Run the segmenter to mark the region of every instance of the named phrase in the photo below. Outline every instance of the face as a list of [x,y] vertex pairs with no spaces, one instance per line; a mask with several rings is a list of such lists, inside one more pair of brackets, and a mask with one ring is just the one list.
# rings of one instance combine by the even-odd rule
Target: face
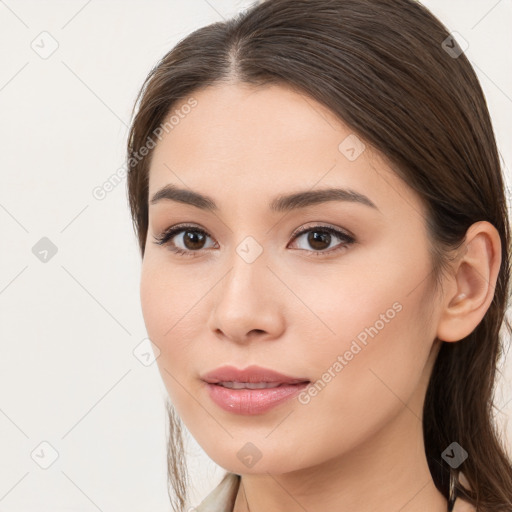
[[[159,141],[152,157],[149,180],[149,198],[168,185],[208,197],[216,207],[210,209],[165,197],[149,205],[149,225],[141,279],[141,303],[148,336],[161,352],[156,361],[171,400],[189,431],[212,459],[225,469],[239,473],[284,472],[314,466],[364,445],[373,435],[386,429],[407,408],[419,417],[434,356],[437,308],[431,290],[431,265],[423,205],[413,191],[393,173],[382,157],[318,102],[280,85],[256,88],[245,85],[223,85],[202,89],[192,96],[198,102],[190,109],[178,103],[172,110],[186,112]],[[201,377],[224,364],[241,369],[256,365],[311,382],[289,398],[263,410],[225,409],[211,398],[210,387]],[[319,202],[310,194],[330,188],[345,190]],[[172,227],[182,227],[161,245],[155,241]],[[303,192],[310,195],[294,202],[275,199]],[[253,454],[261,459],[251,467],[244,456]],[[244,390],[246,397],[258,392]]]

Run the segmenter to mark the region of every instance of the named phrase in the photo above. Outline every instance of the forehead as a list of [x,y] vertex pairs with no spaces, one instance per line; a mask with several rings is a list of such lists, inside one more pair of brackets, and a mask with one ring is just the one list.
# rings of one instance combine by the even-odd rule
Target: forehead
[[[172,129],[165,132],[155,148],[150,167],[149,184],[150,197],[158,190],[169,183],[188,188],[219,198],[219,202],[233,194],[248,197],[275,195],[279,192],[316,187],[341,186],[358,190],[370,195],[388,193],[390,184],[403,195],[407,190],[399,190],[405,186],[394,174],[377,152],[361,141],[354,132],[328,109],[308,96],[299,93],[286,86],[276,85],[258,87],[236,84],[223,84],[204,88],[195,92],[191,96],[174,105],[167,118],[173,117]],[[195,106],[185,109],[186,104]]]
[[160,155],[184,163],[196,161],[231,164],[243,161],[245,169],[249,161],[257,165],[260,173],[266,171],[259,163],[271,162],[275,165],[291,158],[299,161],[306,155],[314,156],[321,144],[323,150],[330,150],[331,155],[338,153],[337,146],[345,132],[350,133],[328,110],[313,100],[284,86],[251,87],[246,85],[229,85],[225,84],[205,88],[193,94],[196,105],[184,114],[180,114],[187,100],[177,103],[168,117],[173,117],[174,123],[157,146],[153,158],[158,161]]

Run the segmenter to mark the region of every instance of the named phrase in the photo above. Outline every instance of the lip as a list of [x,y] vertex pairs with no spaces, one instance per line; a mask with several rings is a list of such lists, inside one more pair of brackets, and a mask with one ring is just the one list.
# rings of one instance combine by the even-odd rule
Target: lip
[[199,377],[207,383],[215,384],[219,382],[233,382],[256,383],[270,383],[293,384],[304,382],[309,382],[309,379],[302,377],[294,377],[288,376],[273,370],[255,365],[252,365],[242,370],[232,366],[222,366]]
[[[200,378],[207,384],[207,390],[212,401],[221,408],[229,412],[245,415],[252,415],[261,414],[282,403],[295,397],[311,383],[305,378],[288,376],[273,370],[253,365],[243,370],[230,366],[224,366],[205,374]],[[221,386],[219,382],[269,383],[277,383],[278,387],[262,389],[232,389]]]

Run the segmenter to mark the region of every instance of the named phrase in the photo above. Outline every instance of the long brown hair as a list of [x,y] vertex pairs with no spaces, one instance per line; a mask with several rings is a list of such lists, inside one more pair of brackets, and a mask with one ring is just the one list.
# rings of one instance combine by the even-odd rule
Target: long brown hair
[[[428,233],[431,239],[433,275],[437,282],[445,269],[449,252],[464,242],[467,229],[477,221],[486,220],[496,227],[502,240],[502,261],[492,302],[482,321],[470,335],[457,343],[442,343],[434,366],[424,404],[423,426],[425,450],[435,486],[448,498],[449,469],[441,454],[455,441],[469,454],[458,470],[462,471],[471,490],[457,482],[458,494],[484,512],[512,509],[512,466],[494,422],[493,397],[498,362],[512,328],[505,315],[509,296],[510,262],[510,228],[501,165],[486,101],[475,73],[464,53],[444,25],[421,4],[412,0],[267,0],[232,18],[196,30],[181,41],[157,63],[144,82],[133,108],[139,106],[130,130],[127,147],[129,205],[143,258],[148,226],[148,173],[154,142],[176,102],[187,100],[200,88],[224,82],[237,82],[255,85],[284,84],[326,105],[365,142],[381,152],[401,178],[420,195],[427,208]],[[169,494],[175,511],[185,510],[187,474],[183,456],[180,420],[170,406],[168,450]],[[500,327],[508,328],[500,338]]]

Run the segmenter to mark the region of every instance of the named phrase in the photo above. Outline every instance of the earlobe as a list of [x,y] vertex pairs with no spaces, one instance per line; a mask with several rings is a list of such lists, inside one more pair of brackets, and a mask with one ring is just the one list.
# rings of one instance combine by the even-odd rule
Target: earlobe
[[458,341],[469,335],[478,325],[485,315],[493,299],[497,279],[501,263],[501,241],[498,232],[494,226],[486,221],[480,221],[471,225],[467,232],[462,252],[454,265],[454,272],[451,278],[451,293],[445,297],[440,314],[437,335],[440,340],[450,342]]

